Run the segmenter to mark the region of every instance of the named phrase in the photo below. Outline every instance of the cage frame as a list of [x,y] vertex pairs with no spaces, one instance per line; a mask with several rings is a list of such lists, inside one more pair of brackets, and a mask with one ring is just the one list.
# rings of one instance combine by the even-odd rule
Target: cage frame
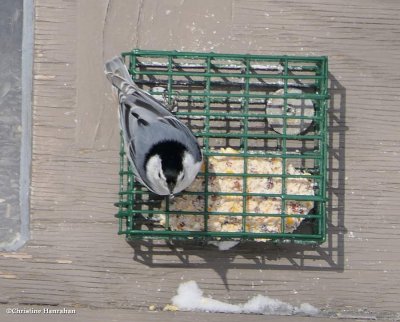
[[[138,86],[148,88],[151,95],[154,87],[164,86],[166,103],[171,106],[175,99],[190,98],[194,102],[204,103],[203,112],[177,111],[175,115],[182,118],[204,119],[204,130],[192,130],[195,136],[202,139],[202,146],[206,171],[198,174],[205,177],[204,212],[195,215],[204,217],[204,231],[169,230],[169,216],[173,214],[185,214],[185,211],[169,211],[169,198],[166,199],[166,210],[143,209],[142,197],[152,195],[148,190],[136,182],[125,153],[124,144],[121,133],[120,150],[119,201],[114,205],[118,207],[118,234],[125,234],[127,240],[142,239],[182,239],[215,240],[237,239],[244,240],[271,240],[275,242],[293,242],[303,244],[322,244],[326,238],[327,167],[328,141],[328,58],[324,56],[293,56],[207,53],[135,49],[121,54],[133,79]],[[314,212],[298,216],[312,222],[312,233],[285,232],[285,223],[288,217],[297,217],[284,212],[268,215],[281,218],[281,233],[257,233],[246,231],[246,217],[254,215],[246,213],[246,201],[248,196],[274,197],[269,194],[246,192],[247,172],[247,161],[249,157],[281,158],[283,172],[279,176],[282,180],[282,193],[276,196],[281,199],[283,210],[287,200],[312,200],[314,204]],[[239,139],[241,150],[239,154],[222,154],[228,156],[244,158],[244,170],[242,174],[232,174],[243,178],[244,191],[238,194],[243,198],[243,212],[227,215],[242,216],[243,223],[241,232],[224,232],[208,231],[207,224],[209,216],[216,215],[207,211],[208,195],[222,194],[208,191],[208,177],[228,174],[208,173],[208,157],[217,155],[210,143],[213,139],[222,137],[227,140],[234,138]],[[272,98],[281,98],[284,102],[284,115],[275,115],[283,120],[283,133],[279,133],[270,128],[263,134],[249,133],[250,120],[266,120],[275,117],[265,113],[252,113],[250,106],[252,101],[266,102]],[[317,181],[317,192],[314,196],[291,195],[286,194],[286,178],[307,177]],[[288,99],[308,99],[315,102],[316,115],[291,117],[287,112]],[[240,121],[242,132],[236,133],[214,133],[210,130],[210,122],[213,118],[220,119],[236,119]],[[301,175],[287,175],[286,164],[291,159],[313,161],[315,168],[311,176]],[[275,151],[254,153],[249,146],[249,139],[276,140],[281,146]],[[291,135],[287,134],[288,123],[289,119],[312,120],[313,131]],[[297,142],[308,140],[314,142],[316,151],[302,154],[290,153],[287,145],[289,140]],[[229,113],[211,111],[211,103],[220,101],[222,105],[230,100],[240,105],[239,112]],[[152,220],[153,215],[166,214],[166,227],[160,229]],[[290,88],[301,88],[304,92],[294,94],[288,93]],[[239,88],[233,93],[223,91],[228,87],[232,89]],[[197,86],[200,90],[193,93],[188,89]],[[275,95],[277,89],[283,89],[283,94]],[[266,87],[269,95],[261,93]],[[186,86],[187,90],[176,91]],[[222,88],[221,93],[218,92],[217,88]],[[182,192],[189,195],[194,193]]]

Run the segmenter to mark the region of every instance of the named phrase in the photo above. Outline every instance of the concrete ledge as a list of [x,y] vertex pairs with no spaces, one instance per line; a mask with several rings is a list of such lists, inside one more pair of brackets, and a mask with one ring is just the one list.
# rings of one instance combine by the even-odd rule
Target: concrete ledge
[[33,0],[23,0],[17,1],[7,0],[1,2],[0,7],[1,28],[0,35],[0,40],[3,45],[1,50],[2,58],[0,65],[0,170],[0,250],[15,250],[22,246],[29,237],[29,198],[32,138],[31,130],[32,118],[32,72],[33,50]]

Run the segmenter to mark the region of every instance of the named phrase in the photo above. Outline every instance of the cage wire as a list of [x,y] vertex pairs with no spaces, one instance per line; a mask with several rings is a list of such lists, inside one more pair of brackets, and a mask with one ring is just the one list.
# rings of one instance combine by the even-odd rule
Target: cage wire
[[[118,208],[119,234],[125,234],[127,239],[179,239],[224,240],[228,239],[290,241],[301,243],[320,243],[325,240],[326,232],[327,143],[328,57],[273,56],[138,50],[121,54],[133,79],[137,85],[168,105],[177,117],[187,124],[197,138],[204,154],[204,165],[198,177],[203,179],[202,188],[196,191],[185,190],[175,198],[195,196],[201,202],[198,211],[171,208],[173,200],[153,194],[136,181],[125,153],[122,137],[120,146],[119,201],[115,204]],[[211,159],[219,156],[244,160],[241,173],[216,172],[210,163]],[[249,179],[258,177],[280,180],[281,192],[249,191],[245,188]],[[250,198],[273,199],[281,204],[279,213],[249,212],[248,205]],[[251,173],[248,169],[250,160],[279,160],[282,170],[279,174],[263,173]],[[238,192],[210,189],[210,182],[218,177],[223,179],[233,177],[240,179],[243,190]],[[288,181],[296,178],[305,178],[312,182],[313,193],[308,195],[292,194],[287,193]],[[209,227],[213,216],[233,217],[239,222],[237,231],[218,231]],[[249,227],[249,222],[256,217],[277,218],[279,229],[275,231],[252,231]],[[210,209],[209,203],[221,196],[234,199],[241,209],[233,213]],[[170,223],[178,217],[191,216],[201,224],[197,229],[180,229]],[[288,202],[312,202],[312,210],[305,212],[288,211]],[[295,219],[301,224],[290,232],[287,224]],[[300,171],[294,174],[287,171],[289,163]]]

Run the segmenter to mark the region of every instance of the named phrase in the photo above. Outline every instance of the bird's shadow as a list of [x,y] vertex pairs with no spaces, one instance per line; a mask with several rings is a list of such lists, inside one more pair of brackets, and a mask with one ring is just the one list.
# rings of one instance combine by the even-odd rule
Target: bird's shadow
[[329,126],[328,189],[327,220],[327,237],[326,242],[320,245],[304,245],[291,243],[285,244],[279,244],[271,242],[260,242],[250,241],[242,242],[234,248],[225,251],[221,251],[217,248],[204,242],[192,240],[134,240],[128,241],[133,250],[133,260],[149,267],[177,268],[194,269],[212,269],[219,275],[227,289],[229,289],[229,282],[227,276],[229,269],[260,269],[324,271],[331,271],[342,272],[344,268],[344,257],[345,251],[344,234],[346,233],[344,216],[345,212],[345,146],[346,142],[345,138],[347,129],[346,124],[346,90],[333,75],[329,73],[329,90],[330,94],[329,109]]

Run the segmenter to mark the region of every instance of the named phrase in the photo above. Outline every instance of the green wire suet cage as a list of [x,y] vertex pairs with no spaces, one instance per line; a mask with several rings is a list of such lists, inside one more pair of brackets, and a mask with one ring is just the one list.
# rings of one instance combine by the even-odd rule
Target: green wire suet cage
[[[171,199],[153,194],[135,180],[124,150],[124,144],[121,137],[120,160],[120,185],[117,217],[119,221],[119,234],[125,234],[127,239],[182,239],[221,240],[225,239],[291,241],[302,243],[322,243],[326,238],[327,140],[328,57],[311,57],[226,54],[165,51],[134,50],[122,54],[133,80],[140,87],[167,103],[172,112],[189,126],[201,145],[204,157],[204,168],[198,175],[205,179],[204,191],[196,192],[204,201],[204,208],[193,215],[202,217],[204,224],[201,230],[192,231],[170,229],[170,216],[187,214],[185,209],[170,209]],[[244,161],[243,173],[239,174],[245,188],[247,177],[256,176],[247,172],[248,158],[281,158],[283,172],[277,176],[283,181],[279,195],[264,193],[255,194],[247,192],[235,193],[210,191],[207,183],[215,176],[228,176],[228,174],[214,173],[209,166],[209,158],[218,155],[242,157]],[[223,213],[224,216],[241,216],[242,225],[240,231],[231,232],[208,230],[209,219],[220,214],[209,210],[208,199],[218,194],[239,196],[242,200],[240,213]],[[281,212],[272,214],[256,214],[247,212],[246,201],[253,195],[263,198],[279,198],[282,204]],[[280,218],[281,228],[278,232],[253,232],[248,230],[246,223],[252,216],[270,216]],[[289,195],[286,190],[286,179],[304,177],[313,181],[313,195]],[[287,200],[313,201],[312,211],[303,214],[289,215],[284,207]],[[284,228],[289,217],[302,218],[301,225],[290,233]],[[286,169],[289,162],[304,174],[289,174]],[[220,148],[233,148],[239,153],[231,154]],[[161,213],[166,221],[161,225],[158,219]],[[184,191],[179,195],[190,195],[195,193]],[[262,177],[268,174],[257,174]]]

